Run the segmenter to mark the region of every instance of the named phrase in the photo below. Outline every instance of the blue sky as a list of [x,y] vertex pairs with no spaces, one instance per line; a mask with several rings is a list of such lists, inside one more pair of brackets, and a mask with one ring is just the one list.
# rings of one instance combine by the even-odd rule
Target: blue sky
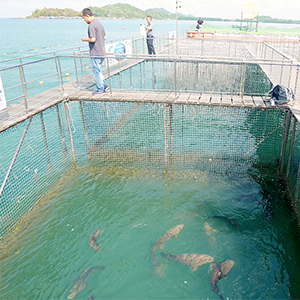
[[[41,9],[45,7],[50,8],[71,8],[79,11],[88,6],[103,6],[109,4],[114,4],[120,2],[130,4],[143,10],[150,8],[162,7],[171,12],[175,12],[175,6],[176,0],[150,0],[138,0],[117,1],[111,0],[83,0],[81,1],[65,0],[0,0],[0,18],[21,17],[25,17],[31,14],[36,8]],[[187,0],[181,0],[181,7],[180,12],[186,14],[192,14],[196,16],[207,17],[234,18],[240,18],[242,8],[249,1],[235,0],[211,0],[207,1]],[[291,19],[300,20],[300,0],[273,0],[256,0],[254,2],[258,5],[260,15],[268,15],[275,18]]]

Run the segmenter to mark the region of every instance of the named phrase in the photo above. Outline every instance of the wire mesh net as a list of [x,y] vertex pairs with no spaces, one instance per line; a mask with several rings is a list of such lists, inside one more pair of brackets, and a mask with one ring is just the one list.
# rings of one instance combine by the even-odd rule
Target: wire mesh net
[[[146,172],[158,172],[183,174],[191,176],[198,176],[205,174],[209,176],[230,176],[234,178],[241,178],[255,170],[271,173],[274,178],[278,176],[282,160],[284,173],[293,199],[299,199],[299,147],[300,143],[299,124],[291,118],[288,110],[232,107],[129,102],[74,101],[67,103],[62,103],[33,117],[19,152],[1,196],[1,239],[8,235],[20,220],[33,206],[44,193],[51,189],[66,172],[74,167],[75,160],[77,167],[92,165],[104,165],[130,170],[138,167]],[[26,121],[1,133],[1,153],[0,168],[1,182],[3,181],[28,121]]]
[[[230,176],[237,179],[256,170],[277,180],[284,179],[291,198],[298,204],[300,185],[300,125],[288,109],[251,107],[213,106],[197,104],[160,103],[87,101],[62,102],[34,116],[29,124],[27,120],[0,133],[0,182],[4,188],[0,198],[0,239],[5,238],[40,198],[56,184],[63,175],[77,167],[106,165],[115,170],[120,167],[125,172],[138,168],[146,172],[162,172],[166,175],[172,173],[181,176]],[[264,95],[270,90],[272,83],[265,73],[270,74],[283,82],[289,82],[290,66],[267,64],[244,63],[240,61],[222,61],[220,57],[250,58],[277,55],[270,50],[263,48],[261,43],[247,43],[240,41],[185,40],[178,44],[173,39],[166,39],[156,44],[161,50],[162,55],[184,54],[187,58],[177,60],[173,58],[154,58],[144,59],[137,57],[125,60],[121,59],[111,68],[103,68],[104,75],[110,75],[110,87],[114,90],[191,92],[196,93],[240,95]],[[50,72],[57,85],[69,82],[64,73],[68,72],[71,79],[78,80],[79,85],[94,82],[90,70],[90,58],[82,56],[55,58],[60,65],[55,65],[55,59],[40,64],[46,66],[51,63]],[[29,89],[29,94],[33,96],[34,86],[39,80],[31,66],[24,66]],[[136,53],[145,53],[145,41],[141,39],[133,47]],[[34,105],[39,106],[51,100],[39,94]],[[189,56],[219,57],[218,60],[188,59]],[[9,72],[16,75],[19,70],[16,68]],[[20,87],[19,79],[12,83]],[[58,88],[59,93],[51,94],[51,99],[62,91]],[[28,124],[28,132],[24,131]]]

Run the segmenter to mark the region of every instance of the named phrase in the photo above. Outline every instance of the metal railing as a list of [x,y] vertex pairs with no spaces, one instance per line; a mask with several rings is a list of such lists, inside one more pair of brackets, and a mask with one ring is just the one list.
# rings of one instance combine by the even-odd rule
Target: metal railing
[[[182,92],[191,92],[227,94],[240,96],[249,95],[265,96],[274,83],[283,84],[297,91],[298,76],[292,73],[296,70],[299,74],[299,66],[295,65],[291,60],[275,48],[256,40],[251,42],[234,40],[224,41],[200,40],[165,38],[156,38],[155,43],[159,54],[155,56],[146,55],[146,41],[142,38],[132,40],[131,47],[133,53],[124,55],[109,53],[105,58],[106,62],[102,72],[110,82],[110,90],[146,90]],[[85,47],[76,47],[71,55],[63,53],[47,52],[42,55],[34,55],[18,59],[18,64],[2,68],[0,70],[8,105],[22,106],[27,110],[31,108],[27,100],[42,92],[41,101],[47,101],[47,91],[55,89],[56,93],[65,94],[65,84],[70,83],[77,88],[83,87],[82,82],[91,75],[90,58]],[[200,51],[191,52],[186,50],[195,47]],[[221,48],[225,57],[217,55]],[[14,62],[16,60],[7,60],[1,63]],[[115,61],[114,65],[110,64],[111,60]]]

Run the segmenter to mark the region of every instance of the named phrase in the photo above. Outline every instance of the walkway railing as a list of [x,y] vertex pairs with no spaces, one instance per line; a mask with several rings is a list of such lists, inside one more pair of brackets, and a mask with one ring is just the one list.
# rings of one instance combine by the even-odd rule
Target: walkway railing
[[[142,90],[171,91],[177,93],[184,91],[192,92],[226,94],[243,95],[254,95],[265,96],[274,84],[282,84],[297,91],[299,67],[278,50],[258,41],[214,40],[201,40],[164,38],[156,38],[155,42],[159,54],[155,56],[145,55],[146,43],[144,39],[134,39],[131,44],[132,54],[123,55],[110,53],[106,56],[103,72],[110,84],[111,90]],[[8,105],[20,106],[26,109],[31,109],[27,99],[43,92],[42,101],[47,101],[48,91],[55,92],[62,95],[66,84],[71,85],[75,88],[91,88],[94,82],[91,71],[90,58],[85,47],[76,47],[71,56],[65,53],[47,52],[42,55],[34,55],[17,59],[18,63],[11,66],[1,68],[0,72]],[[224,57],[217,55],[220,48],[227,53]],[[16,60],[5,60],[0,65],[16,62]],[[187,48],[197,50],[193,52],[187,52]],[[180,55],[175,55],[177,50]]]

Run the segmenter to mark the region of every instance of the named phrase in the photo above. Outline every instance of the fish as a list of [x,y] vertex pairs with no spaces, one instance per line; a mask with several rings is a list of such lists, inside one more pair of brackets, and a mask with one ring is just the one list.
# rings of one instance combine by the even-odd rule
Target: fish
[[160,261],[156,253],[151,251],[150,252],[150,259],[152,266],[154,272],[157,276],[162,277],[164,276],[164,273],[167,266],[166,264],[166,260],[165,262],[160,262]]
[[173,255],[169,253],[165,254],[166,253],[161,252],[162,257],[163,257],[169,260],[170,259],[171,259],[179,263],[190,266],[190,267],[194,272],[200,266],[214,261],[214,258],[208,255],[204,254],[196,254],[198,253],[187,254]]
[[206,222],[204,224],[204,229],[207,235],[210,236],[211,236],[212,232],[218,233],[218,230],[214,229]]
[[90,289],[89,292],[88,299],[86,300],[95,300],[91,293],[92,289]]
[[103,228],[101,227],[97,228],[90,236],[89,242],[89,246],[95,250],[93,251],[101,251],[101,246],[100,244],[96,244],[96,241],[99,236],[102,235],[103,231]]
[[212,245],[216,243],[216,240],[214,236],[213,237],[213,233],[218,233],[218,230],[214,229],[206,222],[204,224],[204,229],[209,239],[209,243]]
[[224,300],[224,297],[219,293],[219,289],[217,285],[218,281],[223,277],[226,277],[226,274],[230,271],[234,264],[234,261],[230,260],[227,260],[217,265],[212,263],[211,268],[212,271],[210,277],[210,283],[212,291],[216,293],[219,297],[220,299]]
[[103,270],[105,269],[105,266],[96,266],[94,267],[85,269],[79,276],[75,281],[74,279],[74,284],[71,288],[69,294],[67,298],[70,299],[74,299],[78,293],[84,289],[86,287],[87,283],[86,279],[90,272],[95,271],[100,269]]
[[243,231],[243,229],[239,222],[236,219],[228,217],[224,215],[216,215],[212,216],[212,218],[216,218],[222,220],[229,226],[234,229],[238,231]]
[[174,237],[177,238],[177,236],[182,229],[183,229],[184,225],[185,224],[179,224],[181,225],[177,225],[168,230],[157,240],[155,244],[151,249],[151,251],[154,251],[159,248],[162,249],[164,248],[164,243]]

